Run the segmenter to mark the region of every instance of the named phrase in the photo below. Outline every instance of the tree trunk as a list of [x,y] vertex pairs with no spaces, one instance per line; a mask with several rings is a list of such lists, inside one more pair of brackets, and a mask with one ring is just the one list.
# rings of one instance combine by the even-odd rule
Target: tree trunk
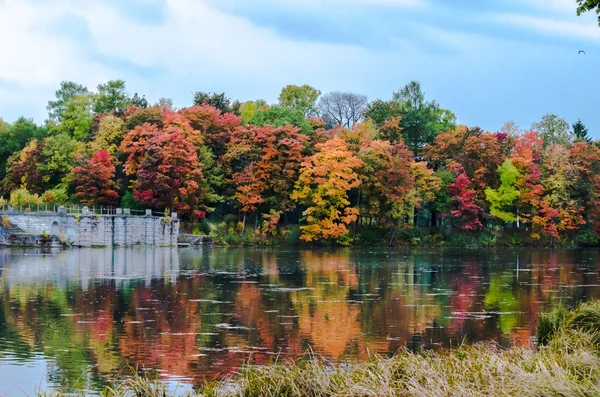
[[242,223],[243,223],[241,234],[243,234],[245,231],[246,220],[247,214],[245,211],[244,214]]
[[395,236],[395,230],[396,232],[395,227],[392,234],[392,236],[389,242],[389,246],[392,246]]

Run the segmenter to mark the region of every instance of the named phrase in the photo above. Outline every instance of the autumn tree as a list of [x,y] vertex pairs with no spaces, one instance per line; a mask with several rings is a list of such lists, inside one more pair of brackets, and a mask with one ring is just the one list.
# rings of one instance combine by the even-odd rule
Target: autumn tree
[[112,114],[107,114],[102,116],[98,123],[98,128],[94,136],[90,146],[94,152],[99,151],[106,148],[112,156],[118,149],[125,133],[125,123],[123,119]]
[[520,192],[516,205],[516,224],[518,228],[521,222],[530,223],[540,206],[541,200],[544,193],[544,188],[541,182],[541,177],[540,164],[543,153],[543,142],[536,132],[529,131],[520,136],[515,140],[510,157],[510,161],[516,168],[518,172],[518,176],[513,187]]
[[8,159],[6,175],[3,181],[3,189],[6,194],[14,190],[23,187],[28,191],[35,194],[39,194],[43,192],[42,181],[42,174],[38,168],[40,164],[44,161],[43,154],[44,142],[33,139],[29,142],[25,148],[14,154]]
[[320,91],[308,85],[304,85],[300,86],[296,85],[289,85],[283,88],[279,96],[279,104],[282,106],[301,111],[304,115],[307,118],[316,114],[316,102],[321,93]]
[[444,167],[450,163],[455,162],[461,165],[471,183],[471,187],[476,191],[479,199],[484,200],[484,189],[488,186],[494,186],[498,177],[495,171],[502,162],[502,147],[496,134],[485,132],[478,128],[469,128],[459,125],[456,129],[447,131],[436,136],[433,143],[425,147],[422,152],[425,158],[434,169]]
[[583,207],[578,204],[571,195],[573,186],[577,184],[577,167],[569,160],[568,149],[561,145],[554,144],[548,147],[545,151],[543,166],[543,183],[545,194],[540,204],[540,208],[537,215],[533,217],[534,232],[532,236],[539,239],[542,234],[550,237],[550,246],[553,246],[555,239],[560,239],[562,234],[575,229],[586,222],[582,215]]
[[73,168],[72,173],[72,185],[75,191],[75,195],[79,198],[84,205],[101,205],[116,206],[119,201],[118,187],[113,179],[115,175],[115,169],[114,160],[107,149],[103,149],[93,154],[92,157],[84,161],[82,165]]
[[351,189],[359,187],[361,182],[356,171],[363,163],[348,148],[347,144],[339,137],[335,137],[324,143],[316,145],[318,152],[306,159],[303,163],[298,180],[291,198],[308,208],[302,213],[305,217],[306,225],[301,226],[303,240],[312,241],[320,239],[327,240],[339,240],[348,234],[346,226],[355,221],[358,214],[358,208],[352,207],[347,195]]
[[515,201],[519,197],[520,192],[514,188],[520,173],[508,158],[498,169],[501,183],[498,189],[493,189],[489,187],[485,189],[486,198],[490,205],[490,211],[491,215],[505,222],[515,222],[517,218],[512,207]]
[[168,208],[177,210],[182,213],[190,213],[197,208],[200,201],[204,199],[200,184],[202,176],[195,147],[187,140],[184,134],[176,127],[172,127],[163,131],[159,131],[148,139],[145,149],[145,154],[136,173],[137,180],[135,184],[134,198],[144,204],[156,210]]
[[269,125],[262,127],[249,125],[235,129],[225,157],[232,180],[237,188],[234,197],[239,204],[241,211],[244,215],[243,222],[244,229],[248,212],[256,212],[263,205],[266,212],[271,210],[275,213],[282,214],[294,208],[295,204],[290,198],[303,158],[303,154],[308,142],[308,137],[301,133],[299,129],[290,125],[282,127],[276,127]]
[[483,214],[483,209],[473,201],[476,192],[468,187],[471,183],[466,173],[460,164],[455,163],[450,166],[452,171],[456,176],[454,182],[448,186],[448,192],[452,198],[450,215],[460,224],[462,229],[466,231],[476,231],[481,229],[483,225],[480,219]]

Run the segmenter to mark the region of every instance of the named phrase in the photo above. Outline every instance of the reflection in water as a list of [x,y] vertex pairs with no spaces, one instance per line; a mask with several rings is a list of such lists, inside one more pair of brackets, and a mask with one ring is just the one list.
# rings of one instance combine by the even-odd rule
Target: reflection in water
[[411,251],[407,252],[343,250],[327,251],[216,249],[212,250],[177,250],[169,248],[135,248],[127,249],[81,249],[65,251],[0,250],[0,394],[12,395],[16,389],[31,392],[35,385],[67,385],[97,391],[108,379],[127,375],[129,367],[142,367],[156,371],[163,378],[194,384],[235,371],[246,362],[265,364],[276,356],[294,358],[311,349],[333,360],[361,360],[373,353],[391,354],[401,348],[437,348],[488,340],[514,344],[530,344],[538,313],[560,301],[569,304],[599,296],[598,263],[600,257],[596,251],[560,252],[538,251]]

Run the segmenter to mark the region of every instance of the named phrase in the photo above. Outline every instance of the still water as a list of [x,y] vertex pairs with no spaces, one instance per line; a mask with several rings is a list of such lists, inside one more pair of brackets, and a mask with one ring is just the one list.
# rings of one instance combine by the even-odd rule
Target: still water
[[128,374],[132,368],[143,368],[173,384],[200,385],[204,380],[230,374],[246,363],[266,364],[275,359],[299,357],[310,349],[336,362],[363,360],[373,353],[390,354],[403,347],[436,349],[492,339],[504,345],[532,343],[539,312],[561,302],[568,304],[600,297],[600,251],[499,250],[420,250],[416,251],[354,250],[300,250],[131,248],[127,249],[75,249],[66,251],[0,250],[0,396],[31,396],[37,387],[71,386],[88,391],[100,390],[106,382]]

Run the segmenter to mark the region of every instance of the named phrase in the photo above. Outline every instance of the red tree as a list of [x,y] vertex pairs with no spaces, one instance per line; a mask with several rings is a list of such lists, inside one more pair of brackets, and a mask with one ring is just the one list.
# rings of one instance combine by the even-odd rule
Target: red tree
[[117,205],[119,200],[119,195],[117,191],[118,185],[114,182],[115,168],[113,159],[108,150],[104,149],[97,152],[80,166],[76,167],[72,170],[72,178],[76,196],[86,205]]
[[477,193],[473,190],[469,189],[470,181],[468,177],[464,171],[463,167],[456,163],[452,165],[453,172],[456,176],[455,182],[447,186],[448,192],[452,197],[452,203],[453,208],[450,212],[451,216],[458,219],[461,222],[463,230],[471,231],[480,230],[483,226],[479,218],[483,211],[481,207],[473,202],[473,197]]

